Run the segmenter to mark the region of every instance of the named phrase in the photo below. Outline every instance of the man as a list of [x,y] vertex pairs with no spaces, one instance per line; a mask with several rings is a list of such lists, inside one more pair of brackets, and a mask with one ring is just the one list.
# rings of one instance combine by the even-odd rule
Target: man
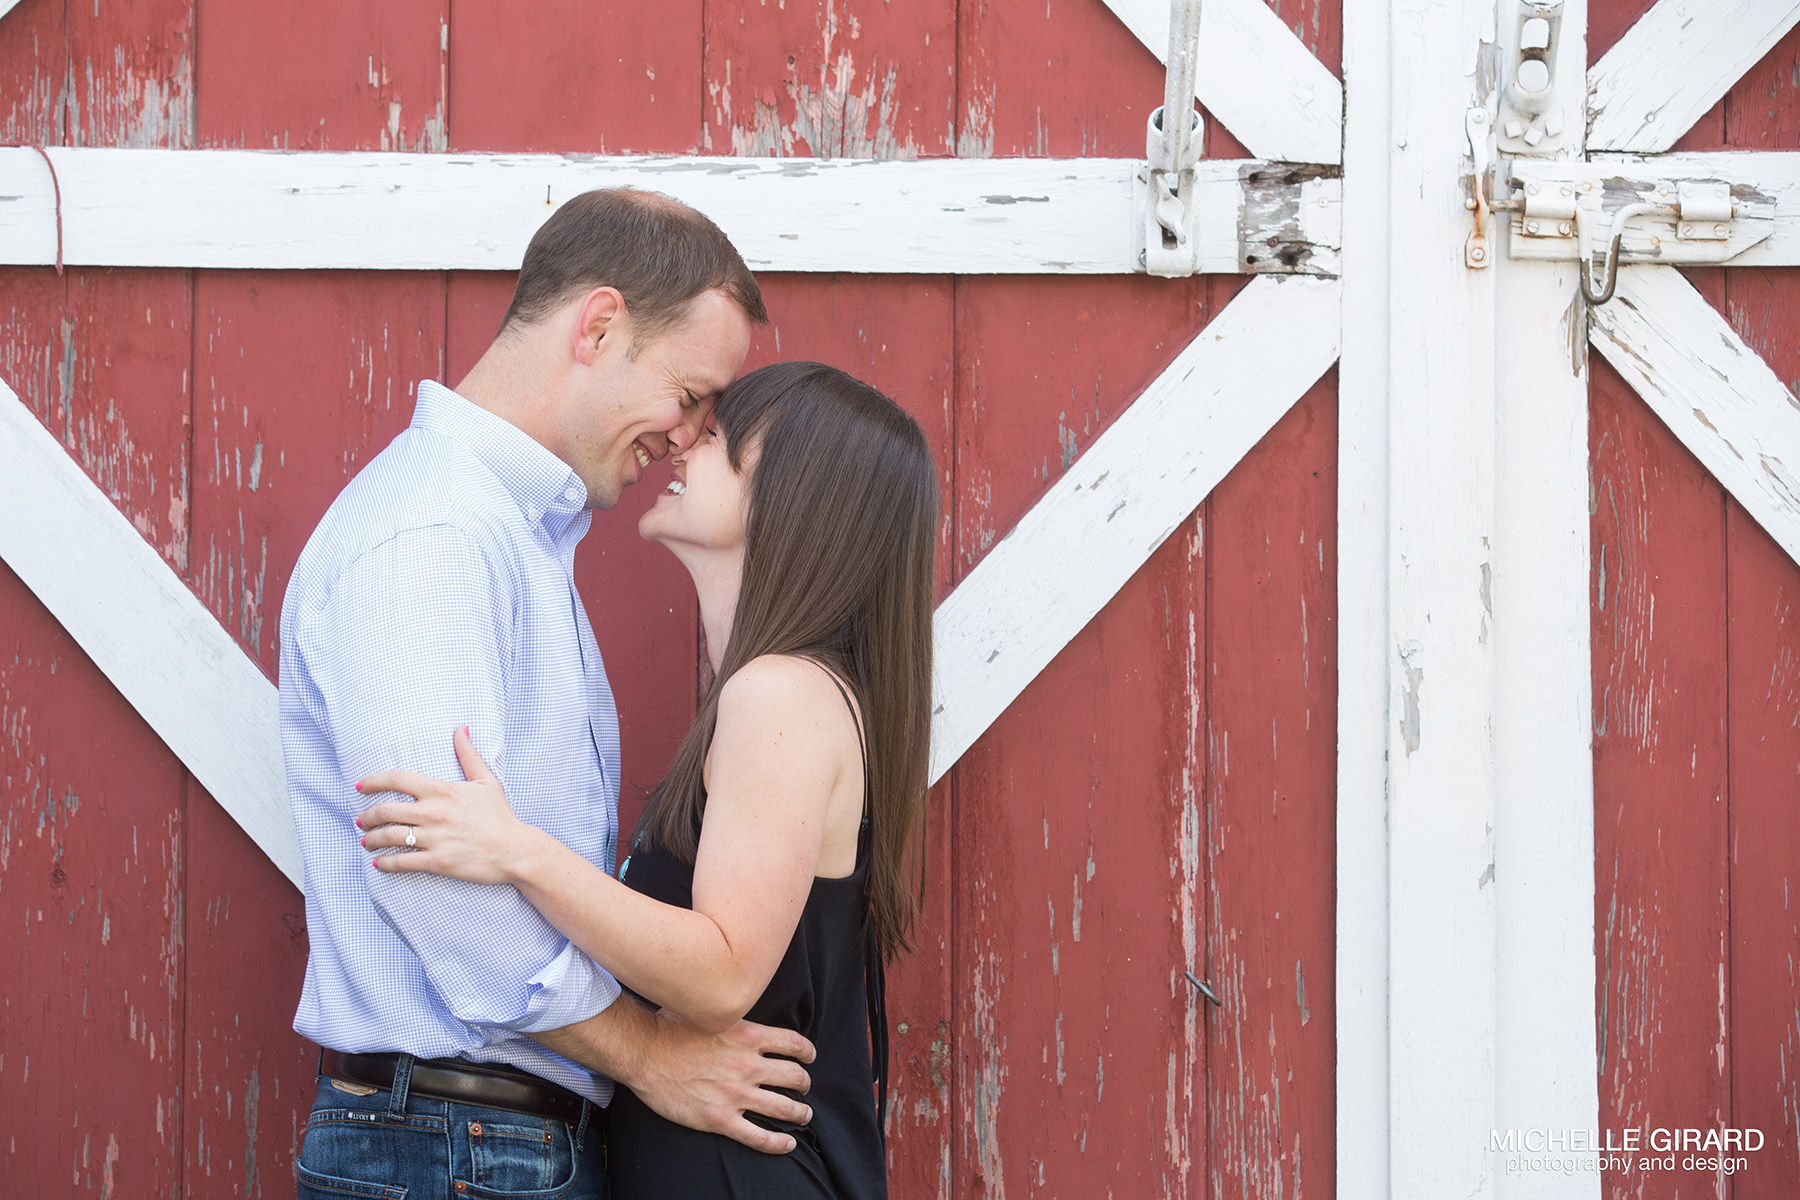
[[500,334],[456,391],[423,381],[412,424],[341,492],[302,553],[285,596],[281,626],[281,717],[289,790],[304,855],[311,954],[294,1028],[323,1046],[319,1090],[298,1169],[301,1195],[550,1191],[569,1200],[606,1195],[597,1115],[618,1080],[668,1118],[779,1153],[792,1139],[746,1121],[744,1110],[803,1124],[807,1108],[762,1085],[805,1091],[812,1047],[796,1034],[745,1024],[716,1038],[654,1015],[544,921],[513,888],[374,871],[354,825],[360,776],[391,766],[455,778],[453,730],[465,724],[522,816],[608,869],[615,855],[620,768],[617,716],[602,662],[571,575],[574,550],[596,509],[611,509],[649,463],[692,444],[717,396],[742,368],[753,325],[767,320],[757,283],[723,233],[703,215],[658,195],[610,189],[573,198],[532,239]]

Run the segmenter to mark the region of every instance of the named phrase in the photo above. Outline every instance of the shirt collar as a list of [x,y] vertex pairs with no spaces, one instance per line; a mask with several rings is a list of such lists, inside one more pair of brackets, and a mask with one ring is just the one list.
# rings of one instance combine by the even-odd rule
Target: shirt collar
[[416,407],[410,426],[452,438],[470,450],[502,483],[529,521],[543,526],[553,541],[559,541],[577,519],[586,516],[587,491],[582,481],[565,462],[517,426],[471,402],[436,381],[425,380],[418,383]]

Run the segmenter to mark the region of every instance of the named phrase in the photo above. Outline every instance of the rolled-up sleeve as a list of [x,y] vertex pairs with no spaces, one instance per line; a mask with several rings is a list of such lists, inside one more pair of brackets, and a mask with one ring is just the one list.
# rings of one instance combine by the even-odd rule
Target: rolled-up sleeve
[[[453,745],[454,730],[467,723],[480,753],[504,785],[507,780],[507,687],[515,650],[516,584],[502,556],[469,530],[443,523],[405,530],[351,560],[295,633],[337,754],[346,824],[374,799],[355,792],[355,781],[377,770],[398,768],[446,779],[463,778]],[[559,933],[512,886],[477,884],[421,872],[387,874],[365,864],[363,873],[374,908],[417,958],[444,1008],[459,1021],[485,1031],[542,1032],[585,1020],[610,1005],[621,992],[615,980]]]

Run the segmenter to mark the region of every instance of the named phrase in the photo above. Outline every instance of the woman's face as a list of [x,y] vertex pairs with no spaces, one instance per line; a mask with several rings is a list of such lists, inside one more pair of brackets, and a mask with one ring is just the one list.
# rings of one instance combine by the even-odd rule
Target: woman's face
[[639,521],[640,536],[679,552],[683,547],[720,551],[740,550],[744,542],[750,491],[750,477],[759,449],[756,439],[744,448],[742,474],[731,467],[723,434],[718,429],[715,415],[710,417],[695,443],[671,457],[674,478]]

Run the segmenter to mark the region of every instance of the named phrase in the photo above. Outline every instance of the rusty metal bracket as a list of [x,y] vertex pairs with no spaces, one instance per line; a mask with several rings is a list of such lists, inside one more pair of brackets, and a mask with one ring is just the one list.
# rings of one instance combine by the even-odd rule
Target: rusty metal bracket
[[1489,147],[1490,115],[1487,108],[1479,106],[1467,110],[1465,124],[1472,164],[1471,195],[1466,205],[1474,214],[1474,225],[1465,245],[1465,265],[1472,269],[1483,269],[1489,266],[1492,260],[1487,233],[1488,220],[1492,209],[1489,193],[1489,185],[1491,156]]

